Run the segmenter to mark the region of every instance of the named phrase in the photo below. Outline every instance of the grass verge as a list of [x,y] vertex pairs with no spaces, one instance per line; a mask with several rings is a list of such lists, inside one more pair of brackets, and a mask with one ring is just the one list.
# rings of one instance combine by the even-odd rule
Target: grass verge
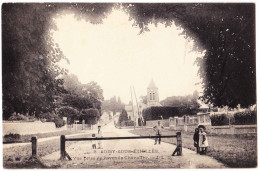
[[12,143],[18,142],[22,143],[23,142],[29,142],[31,141],[31,137],[36,136],[37,136],[38,140],[40,138],[44,138],[57,136],[64,135],[69,135],[81,132],[82,130],[77,131],[73,130],[62,130],[62,131],[46,133],[35,134],[25,135],[20,135],[19,139],[18,140],[15,136],[13,139],[7,139],[3,138],[3,143],[5,144],[10,143],[14,142]]
[[[30,143],[29,145],[18,146],[7,148],[3,148],[3,167],[6,168],[16,168],[14,169],[21,168],[56,168],[60,167],[60,161],[49,161],[41,160],[41,157],[52,153],[60,150],[60,139],[54,139],[47,141],[38,143],[38,154],[39,160],[31,159],[30,160],[31,154],[31,147]],[[77,135],[77,138],[89,137],[91,135],[89,134],[84,134],[80,135]],[[66,142],[66,147],[71,145],[73,143],[77,143],[75,142]]]
[[[257,139],[256,135],[208,135],[209,146],[207,155],[212,157],[218,160],[223,163],[228,167],[237,168],[255,168],[257,165]],[[193,133],[182,132],[183,147],[195,151],[195,147],[193,145]],[[153,129],[136,129],[130,131],[131,133],[144,136],[149,135],[154,135]],[[161,133],[164,135],[173,135],[177,133],[174,130],[166,129]],[[171,139],[167,139],[163,138],[162,141],[164,142],[176,144],[176,142]]]

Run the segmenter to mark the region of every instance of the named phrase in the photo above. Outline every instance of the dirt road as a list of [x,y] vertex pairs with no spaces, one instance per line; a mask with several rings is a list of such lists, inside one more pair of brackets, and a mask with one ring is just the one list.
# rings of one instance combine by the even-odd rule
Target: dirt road
[[[69,146],[65,149],[71,157],[73,161],[65,161],[61,162],[61,168],[222,168],[226,166],[214,159],[210,157],[196,154],[195,152],[187,149],[183,149],[183,156],[170,156],[176,147],[174,145],[162,142],[161,145],[154,145],[154,140],[150,139],[137,139],[133,140],[102,140],[102,149],[93,150],[91,142],[85,141],[80,141]],[[127,129],[118,129],[113,126],[113,122],[103,128],[103,136],[106,137],[134,136],[136,135],[129,133]],[[43,159],[47,160],[58,161],[60,156],[60,152],[54,152],[54,153],[44,156]],[[171,141],[177,141],[174,137]]]

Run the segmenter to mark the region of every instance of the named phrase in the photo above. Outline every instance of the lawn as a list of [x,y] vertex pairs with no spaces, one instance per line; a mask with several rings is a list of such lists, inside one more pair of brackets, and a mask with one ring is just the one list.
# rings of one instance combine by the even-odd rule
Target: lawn
[[[29,160],[31,156],[31,145],[25,145],[23,146],[17,146],[9,148],[3,148],[3,167],[6,168],[55,168],[60,167],[60,161],[45,161]],[[41,157],[54,152],[60,150],[60,139],[54,139],[47,141],[38,143],[38,156]],[[81,135],[77,135],[77,138],[85,137],[89,137],[91,135],[89,134],[83,134]],[[68,146],[75,142],[66,142],[66,146]]]
[[17,137],[12,137],[12,136],[9,138],[3,138],[3,143],[13,142],[17,141],[18,142],[29,142],[31,141],[31,137],[37,136],[38,140],[40,138],[44,138],[56,136],[65,135],[69,135],[81,132],[83,130],[77,130],[77,131],[73,129],[71,130],[67,129],[69,130],[64,130],[56,132],[44,133],[35,134],[25,135],[20,135],[20,139],[15,138]]
[[[257,166],[257,137],[253,135],[208,135],[209,146],[207,155],[212,157],[218,160],[223,163],[228,167],[235,168],[253,168]],[[193,133],[182,132],[183,147],[195,151],[195,147],[193,145]],[[139,135],[154,135],[153,129],[136,129],[129,132]],[[177,133],[174,131],[169,129],[165,129],[162,133],[164,135],[174,135]],[[176,144],[176,140],[169,139],[163,138],[162,141],[164,142]]]

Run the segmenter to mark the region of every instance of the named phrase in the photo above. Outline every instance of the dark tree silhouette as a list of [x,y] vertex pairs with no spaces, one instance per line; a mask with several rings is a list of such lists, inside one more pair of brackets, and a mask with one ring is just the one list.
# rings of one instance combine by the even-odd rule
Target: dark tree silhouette
[[256,76],[255,53],[255,4],[251,3],[242,3],[238,4],[234,3],[202,4],[175,4],[164,3],[160,4],[123,4],[125,10],[130,13],[131,17],[140,28],[141,33],[149,31],[148,24],[161,22],[170,27],[173,21],[178,26],[183,28],[183,34],[187,37],[191,37],[194,39],[196,46],[194,49],[201,50],[206,50],[205,57],[197,59],[196,63],[199,67],[199,74],[203,81],[202,83],[204,90],[202,98],[207,103],[211,103],[216,106],[222,106],[227,105],[230,107],[236,107],[238,103],[243,107],[247,107],[256,103]]

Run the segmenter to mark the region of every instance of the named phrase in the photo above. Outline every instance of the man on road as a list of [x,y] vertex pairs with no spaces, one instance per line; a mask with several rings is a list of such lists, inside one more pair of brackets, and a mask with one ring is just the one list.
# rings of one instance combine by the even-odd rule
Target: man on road
[[[162,136],[161,135],[162,128],[163,130],[164,128],[160,123],[160,121],[158,121],[158,125],[154,126],[153,128],[156,133],[156,136]],[[161,138],[159,137],[160,138],[155,138],[155,144],[156,146],[158,139],[159,141],[159,145],[161,141]]]

